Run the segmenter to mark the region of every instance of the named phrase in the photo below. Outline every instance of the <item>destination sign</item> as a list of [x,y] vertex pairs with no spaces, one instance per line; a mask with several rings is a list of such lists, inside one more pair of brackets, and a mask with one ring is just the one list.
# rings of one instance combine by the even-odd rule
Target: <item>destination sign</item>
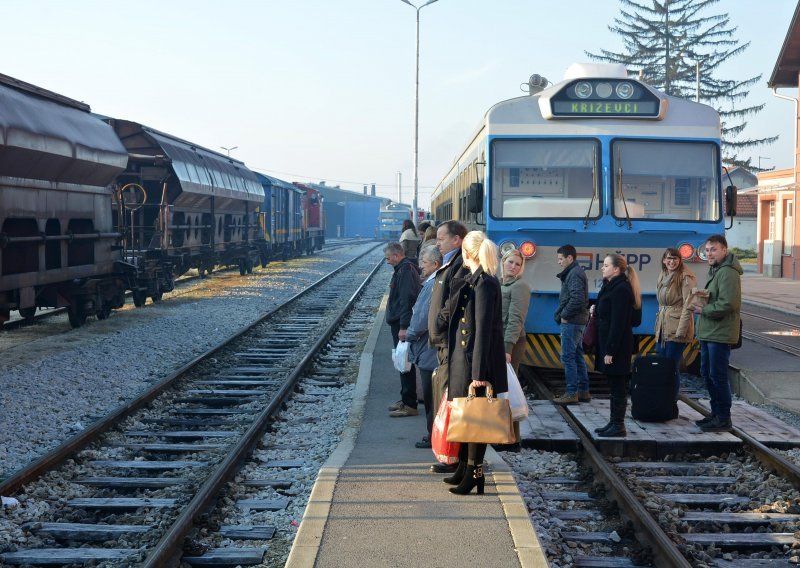
[[658,116],[658,103],[653,101],[562,101],[551,100],[553,115],[565,116]]

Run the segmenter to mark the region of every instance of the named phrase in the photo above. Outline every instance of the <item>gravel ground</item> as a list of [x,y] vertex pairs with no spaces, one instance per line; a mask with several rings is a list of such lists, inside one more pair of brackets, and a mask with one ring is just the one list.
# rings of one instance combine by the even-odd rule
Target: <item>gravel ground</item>
[[[231,272],[217,273],[211,278],[196,281],[166,296],[162,303],[134,309],[130,305],[103,321],[91,320],[82,328],[44,337],[7,349],[0,348],[3,365],[0,375],[0,478],[4,478],[49,451],[96,419],[129,400],[179,367],[300,291],[308,285],[373,245],[369,244],[340,249],[283,263],[273,263],[245,278]],[[376,263],[381,249],[375,250]]]

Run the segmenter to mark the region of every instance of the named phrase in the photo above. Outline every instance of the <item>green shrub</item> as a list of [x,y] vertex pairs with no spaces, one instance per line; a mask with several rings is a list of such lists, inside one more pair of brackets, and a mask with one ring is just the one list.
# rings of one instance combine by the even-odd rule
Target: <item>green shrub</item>
[[736,258],[740,260],[749,259],[757,259],[757,252],[754,250],[745,249],[741,249],[737,247],[734,247],[729,250],[736,256]]

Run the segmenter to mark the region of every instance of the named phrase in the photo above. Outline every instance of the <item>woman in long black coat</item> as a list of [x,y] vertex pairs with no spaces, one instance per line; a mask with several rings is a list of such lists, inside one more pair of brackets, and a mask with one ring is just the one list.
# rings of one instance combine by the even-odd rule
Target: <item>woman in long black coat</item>
[[[497,246],[481,231],[472,231],[466,235],[462,245],[463,265],[471,270],[467,276],[453,279],[449,299],[451,317],[447,331],[449,371],[448,399],[467,396],[470,385],[475,386],[477,396],[485,396],[485,386],[492,385],[495,396],[508,390],[502,315],[502,299],[499,281],[495,276],[498,266]],[[483,493],[485,480],[482,467],[487,444],[470,443],[462,444],[458,467],[454,475],[444,479],[446,483],[457,485],[449,491],[458,494],[467,494],[477,485],[479,495]]]
[[611,398],[609,423],[604,427],[595,429],[599,436],[608,437],[626,436],[624,418],[627,407],[627,394],[634,344],[633,328],[641,323],[641,295],[638,277],[634,268],[628,266],[625,258],[618,254],[609,254],[604,260],[602,271],[604,282],[598,294],[595,312],[598,328],[598,342],[595,363],[596,370],[605,374],[609,382]]

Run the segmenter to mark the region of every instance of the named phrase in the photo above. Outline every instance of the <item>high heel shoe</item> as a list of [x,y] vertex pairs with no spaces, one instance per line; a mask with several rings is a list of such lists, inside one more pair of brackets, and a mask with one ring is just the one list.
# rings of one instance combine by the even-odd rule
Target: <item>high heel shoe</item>
[[451,485],[459,485],[464,477],[466,470],[466,462],[459,460],[457,468],[452,476],[443,478],[444,482]]
[[477,494],[480,495],[484,494],[485,477],[483,476],[482,465],[475,466],[469,465],[466,468],[465,475],[458,486],[450,488],[449,491],[454,494],[465,495],[471,492],[474,487],[477,487]]

